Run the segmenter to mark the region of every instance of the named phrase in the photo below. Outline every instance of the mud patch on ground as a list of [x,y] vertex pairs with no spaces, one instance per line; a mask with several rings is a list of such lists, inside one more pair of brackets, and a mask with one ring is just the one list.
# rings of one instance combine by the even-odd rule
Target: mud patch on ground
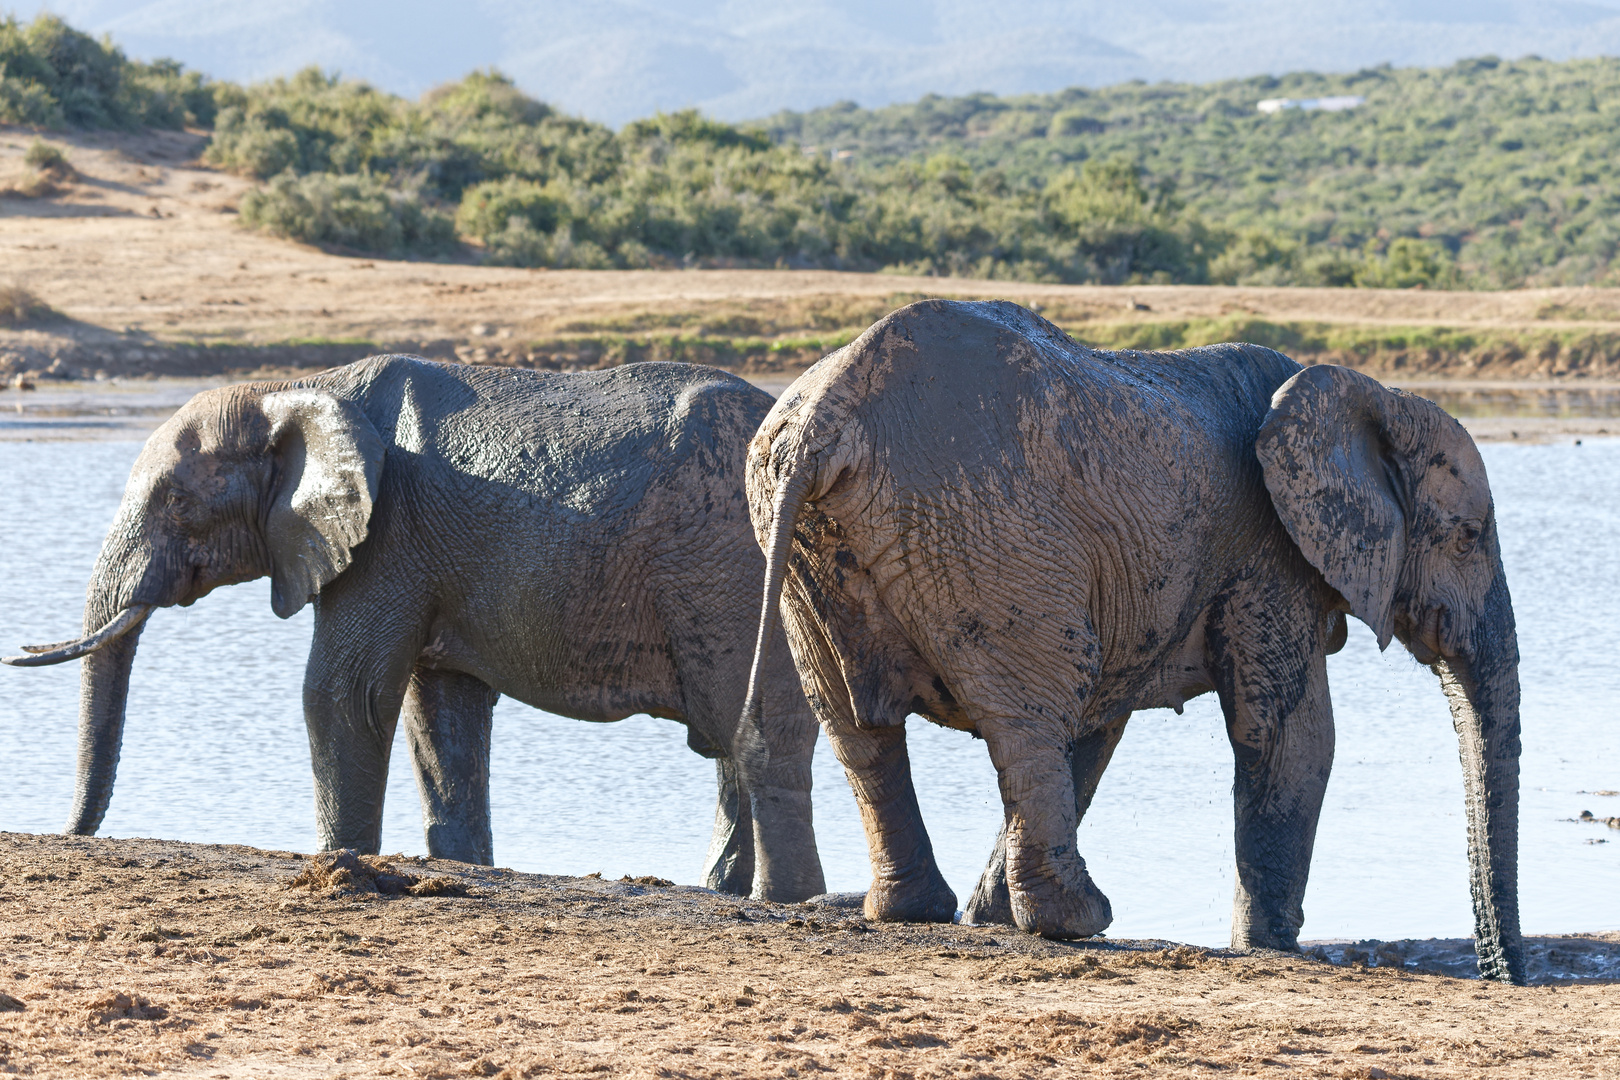
[[363,855],[352,849],[341,849],[314,855],[304,870],[287,885],[289,889],[302,890],[334,899],[368,894],[391,896],[468,896],[467,885],[457,878],[445,875],[421,876],[398,870],[392,863],[380,856]]

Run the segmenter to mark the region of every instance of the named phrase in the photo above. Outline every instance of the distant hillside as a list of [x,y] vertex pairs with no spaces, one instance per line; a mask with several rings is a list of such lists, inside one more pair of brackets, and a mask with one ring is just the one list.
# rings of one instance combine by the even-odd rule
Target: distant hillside
[[[68,127],[212,127],[207,162],[264,183],[241,201],[243,224],[338,251],[579,268],[703,266],[826,268],[1076,283],[1215,283],[1487,288],[1620,283],[1620,203],[1612,163],[1620,152],[1620,61],[1476,60],[1434,70],[1376,68],[1345,76],[1298,75],[1210,84],[1142,83],[1037,96],[937,98],[872,111],[844,105],[736,127],[689,110],[637,120],[616,131],[533,100],[497,71],[476,72],[411,101],[316,69],[250,86],[209,80],[172,62],[132,63],[119,49],[45,15],[29,24],[0,19],[0,122]],[[1365,97],[1349,112],[1256,111],[1261,98]],[[40,177],[18,178],[13,196],[50,191]]]
[[[1433,70],[1377,68],[1341,76],[1298,74],[1196,85],[1133,83],[1092,91],[1077,88],[1045,95],[937,97],[871,111],[845,104],[803,113],[781,112],[764,123],[774,140],[841,157],[860,169],[880,174],[905,161],[962,162],[980,185],[1001,182],[1016,189],[1044,189],[1085,162],[1121,158],[1143,168],[1148,187],[1163,185],[1209,228],[1229,234],[1208,270],[1213,281],[1247,284],[1350,283],[1361,255],[1387,251],[1403,237],[1408,260],[1438,259],[1427,284],[1447,275],[1470,287],[1616,283],[1615,260],[1620,241],[1620,60],[1503,62],[1488,57]],[[1259,100],[1331,95],[1365,96],[1365,105],[1343,112],[1257,112]]]

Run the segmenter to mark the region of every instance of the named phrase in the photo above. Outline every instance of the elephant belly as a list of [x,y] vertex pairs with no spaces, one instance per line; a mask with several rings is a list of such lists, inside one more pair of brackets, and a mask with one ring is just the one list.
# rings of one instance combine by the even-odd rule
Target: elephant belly
[[[1170,708],[1180,714],[1187,700],[1214,690],[1214,680],[1209,668],[1204,629],[1207,613],[1201,611],[1187,630],[1148,659],[1127,663],[1105,663],[1090,713],[1088,728],[1099,728],[1138,709]],[[1105,654],[1119,655],[1123,650],[1115,648],[1105,648]]]
[[418,661],[422,666],[471,674],[502,694],[546,712],[592,722],[612,722],[643,713],[678,720],[684,719],[679,689],[666,640],[639,620],[583,621],[570,624],[564,618],[530,623],[506,619],[508,633],[491,633],[488,623],[473,630],[450,624],[436,626]]

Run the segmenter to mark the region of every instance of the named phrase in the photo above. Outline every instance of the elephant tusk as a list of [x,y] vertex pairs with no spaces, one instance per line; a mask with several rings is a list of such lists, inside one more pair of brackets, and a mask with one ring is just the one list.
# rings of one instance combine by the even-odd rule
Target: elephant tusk
[[0,663],[20,667],[48,666],[79,658],[95,651],[140,625],[154,611],[154,604],[135,604],[123,610],[97,632],[77,640],[54,645],[24,646],[24,651],[34,655],[0,657]]

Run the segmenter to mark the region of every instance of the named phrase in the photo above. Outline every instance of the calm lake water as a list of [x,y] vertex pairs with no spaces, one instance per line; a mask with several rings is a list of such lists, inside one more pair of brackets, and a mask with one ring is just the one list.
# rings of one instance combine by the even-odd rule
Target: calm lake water
[[[1481,446],[1493,483],[1521,636],[1524,734],[1521,868],[1523,925],[1527,933],[1620,930],[1620,832],[1567,820],[1588,809],[1600,816],[1620,815],[1620,798],[1583,793],[1620,788],[1620,619],[1620,440]],[[135,666],[120,775],[102,833],[310,851],[313,843],[312,787],[299,695],[311,613],[283,622],[271,614],[267,581],[220,590],[191,609],[163,609],[150,619]],[[1339,740],[1306,903],[1305,938],[1461,937],[1471,932],[1460,771],[1448,712],[1434,677],[1396,646],[1380,656],[1368,629],[1352,619],[1348,648],[1329,660]],[[644,717],[604,726],[557,718],[504,699],[496,712],[492,776],[496,861],[516,869],[557,873],[656,874],[689,884],[699,877],[713,817],[713,766],[689,752],[679,725]],[[1112,937],[1165,937],[1206,945],[1225,944],[1232,891],[1231,759],[1213,696],[1190,702],[1184,717],[1157,710],[1134,717],[1080,833],[1080,848],[1115,911]],[[138,442],[0,442],[5,504],[0,511],[0,649],[77,634],[85,582],[139,446]],[[73,787],[78,664],[0,672],[0,831],[53,832],[67,819]],[[943,872],[964,902],[994,841],[1001,809],[983,743],[914,718],[909,727],[917,788]],[[815,762],[817,831],[830,890],[865,889],[869,874],[854,801],[824,739]],[[417,797],[402,734],[396,742],[384,833],[384,852],[425,853]]]

